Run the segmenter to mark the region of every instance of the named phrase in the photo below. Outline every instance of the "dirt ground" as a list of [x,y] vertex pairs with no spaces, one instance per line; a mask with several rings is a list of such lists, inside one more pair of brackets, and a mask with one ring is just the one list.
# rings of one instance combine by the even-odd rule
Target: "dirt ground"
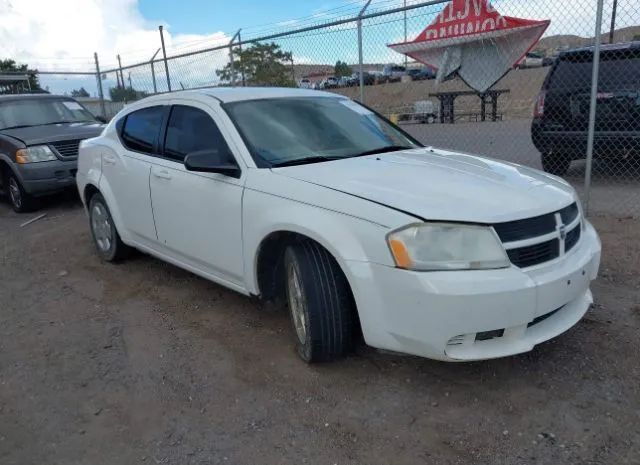
[[42,209],[48,217],[24,227],[19,225],[36,215],[17,215],[0,202],[0,464],[56,464],[368,464],[640,464],[640,270],[640,220],[593,217],[605,245],[601,277],[593,286],[597,304],[575,328],[528,354],[489,362],[450,364],[385,353],[361,346],[351,358],[332,364],[307,366],[295,356],[287,314],[279,308],[264,308],[249,299],[141,253],[120,265],[102,264],[93,251],[86,218],[77,199],[72,195],[54,199]]

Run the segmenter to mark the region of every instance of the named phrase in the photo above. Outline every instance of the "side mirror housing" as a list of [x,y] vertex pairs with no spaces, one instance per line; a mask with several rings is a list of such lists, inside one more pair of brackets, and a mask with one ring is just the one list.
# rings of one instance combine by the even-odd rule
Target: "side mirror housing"
[[184,160],[184,165],[188,171],[200,172],[217,173],[236,178],[240,177],[241,171],[237,164],[233,161],[231,155],[227,151],[211,150],[201,151],[188,153]]

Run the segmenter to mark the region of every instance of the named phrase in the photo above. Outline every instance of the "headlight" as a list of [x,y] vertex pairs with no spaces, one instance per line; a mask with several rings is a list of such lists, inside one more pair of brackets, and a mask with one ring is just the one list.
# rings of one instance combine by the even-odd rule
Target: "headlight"
[[420,271],[451,270],[471,270],[504,268],[510,266],[510,261],[498,237],[493,228],[486,226],[445,223],[423,223],[409,226],[391,233],[386,238],[397,266],[401,268]]
[[32,163],[55,160],[57,159],[55,155],[51,149],[46,145],[39,145],[35,146],[29,147],[25,149],[21,149],[16,152],[16,162],[21,164]]

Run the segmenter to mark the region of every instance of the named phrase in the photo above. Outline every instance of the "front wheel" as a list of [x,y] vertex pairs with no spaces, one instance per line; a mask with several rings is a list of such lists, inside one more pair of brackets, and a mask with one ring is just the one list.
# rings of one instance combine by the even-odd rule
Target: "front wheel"
[[284,268],[287,300],[292,323],[297,339],[296,344],[297,350],[301,358],[308,363],[330,361],[343,356],[351,350],[353,342],[354,304],[348,283],[338,264],[328,251],[313,241],[303,241],[287,247],[284,257]]
[[115,262],[126,258],[130,250],[128,246],[123,243],[117,231],[108,207],[104,199],[101,194],[97,193],[91,197],[89,204],[89,214],[91,233],[99,256],[104,260],[110,262]]
[[566,154],[554,152],[548,153],[543,153],[541,158],[542,166],[544,171],[554,175],[561,176],[565,175],[568,172],[572,159],[568,156]]
[[36,206],[34,198],[27,193],[18,179],[11,171],[6,175],[5,182],[7,193],[13,209],[18,213],[25,213],[34,210]]

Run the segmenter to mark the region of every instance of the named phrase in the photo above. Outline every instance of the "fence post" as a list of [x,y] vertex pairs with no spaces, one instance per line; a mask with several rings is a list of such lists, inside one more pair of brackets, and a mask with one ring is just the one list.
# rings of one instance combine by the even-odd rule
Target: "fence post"
[[160,51],[160,48],[158,48],[152,57],[150,61],[152,78],[153,90],[154,94],[157,94],[157,86],[155,73],[154,62],[155,58]]
[[363,54],[362,31],[362,17],[372,0],[368,0],[361,10],[358,15],[357,23],[358,43],[359,65],[359,76],[360,98],[360,102],[363,103],[364,101],[364,86],[363,63]]
[[229,58],[230,62],[229,62],[231,77],[231,83],[232,87],[235,87],[236,81],[233,49],[233,44],[240,34],[240,30],[238,30],[234,36],[231,39],[229,43]]
[[240,68],[241,72],[242,86],[244,87],[246,86],[246,82],[244,65],[242,61],[242,46],[241,29],[239,29],[237,33],[239,50],[240,58]]
[[100,101],[100,104],[102,115],[105,119],[107,117],[106,112],[105,103],[102,84],[102,76],[100,70],[98,56],[97,52],[94,52],[94,58],[96,70],[96,74],[98,93]]
[[164,39],[163,32],[163,26],[161,25],[160,24],[159,29],[161,41],[161,46],[162,50],[166,76],[168,91],[171,92],[171,86],[170,77],[167,59]]
[[589,214],[592,170],[594,143],[595,123],[597,100],[600,55],[601,43],[601,35],[603,11],[603,0],[598,0],[596,14],[595,37],[593,61],[591,89],[589,115],[587,141],[586,166],[585,179],[585,213]]

